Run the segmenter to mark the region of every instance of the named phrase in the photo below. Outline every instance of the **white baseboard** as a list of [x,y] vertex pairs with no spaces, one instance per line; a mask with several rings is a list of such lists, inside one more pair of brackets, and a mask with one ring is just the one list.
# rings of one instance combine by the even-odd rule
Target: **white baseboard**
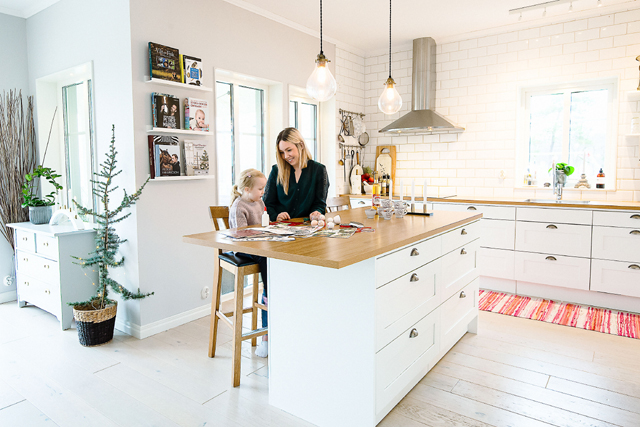
[[[211,303],[196,308],[143,326],[119,321],[116,317],[116,323],[115,328],[136,338],[142,339],[190,322],[211,314]],[[221,297],[221,303],[233,299],[233,292]]]
[[17,292],[18,291],[15,290],[11,291],[0,293],[0,304],[13,301],[17,301]]

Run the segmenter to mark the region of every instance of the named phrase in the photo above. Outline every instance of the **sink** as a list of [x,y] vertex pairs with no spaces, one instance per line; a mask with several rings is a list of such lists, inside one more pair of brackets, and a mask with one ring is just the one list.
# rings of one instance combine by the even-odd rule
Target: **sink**
[[572,200],[564,200],[544,199],[526,199],[525,202],[536,203],[540,203],[561,204],[587,204],[591,203],[590,201]]

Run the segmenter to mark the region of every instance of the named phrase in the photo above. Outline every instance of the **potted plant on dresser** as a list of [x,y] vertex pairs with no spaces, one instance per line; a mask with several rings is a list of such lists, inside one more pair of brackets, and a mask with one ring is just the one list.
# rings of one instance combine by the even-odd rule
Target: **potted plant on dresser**
[[117,187],[113,187],[113,178],[122,172],[116,170],[115,130],[112,126],[112,138],[107,158],[100,166],[100,171],[95,174],[93,193],[100,201],[101,210],[97,212],[82,206],[74,200],[75,205],[80,215],[91,215],[96,217],[96,250],[89,254],[89,258],[85,259],[74,257],[79,265],[85,268],[98,268],[98,282],[95,296],[88,301],[69,303],[73,308],[80,343],[84,346],[95,346],[109,342],[113,337],[117,307],[117,302],[108,297],[110,290],[120,295],[123,300],[141,299],[154,294],[152,293],[131,292],[109,276],[110,269],[123,266],[124,258],[118,258],[117,254],[120,244],[127,241],[117,236],[113,225],[126,219],[131,213],[123,214],[124,210],[135,204],[149,179],[135,192],[130,195],[125,191],[121,202],[114,209],[110,202],[110,195]]
[[[52,207],[56,202],[55,197],[58,191],[62,190],[62,186],[56,182],[56,178],[62,176],[57,174],[51,168],[38,165],[32,172],[25,175],[25,181],[22,187],[22,192],[24,201],[22,204],[22,208],[29,207],[29,219],[32,224],[44,224],[48,223],[52,215]],[[43,179],[47,181],[53,186],[55,190],[46,195],[41,198],[38,196],[40,184]]]

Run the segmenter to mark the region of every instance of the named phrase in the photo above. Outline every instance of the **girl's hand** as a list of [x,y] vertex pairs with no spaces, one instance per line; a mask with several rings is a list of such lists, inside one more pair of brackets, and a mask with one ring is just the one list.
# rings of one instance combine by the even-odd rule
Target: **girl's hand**
[[311,221],[312,220],[319,220],[321,216],[321,213],[317,211],[315,211],[311,213],[309,217]]
[[278,221],[282,221],[290,219],[290,217],[288,213],[286,212],[282,212],[280,213],[279,213],[276,220]]

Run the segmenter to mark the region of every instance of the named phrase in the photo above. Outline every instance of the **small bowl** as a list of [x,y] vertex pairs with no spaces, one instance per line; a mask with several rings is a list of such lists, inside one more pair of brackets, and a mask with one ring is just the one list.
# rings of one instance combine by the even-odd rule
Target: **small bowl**
[[376,210],[374,209],[368,209],[364,211],[368,219],[374,219],[376,214]]
[[383,217],[385,220],[389,220],[391,219],[393,214],[393,210],[389,209],[380,209],[379,211],[379,215]]
[[407,213],[406,209],[402,208],[404,209],[397,209],[395,210],[395,214],[396,218],[403,218],[406,214]]

